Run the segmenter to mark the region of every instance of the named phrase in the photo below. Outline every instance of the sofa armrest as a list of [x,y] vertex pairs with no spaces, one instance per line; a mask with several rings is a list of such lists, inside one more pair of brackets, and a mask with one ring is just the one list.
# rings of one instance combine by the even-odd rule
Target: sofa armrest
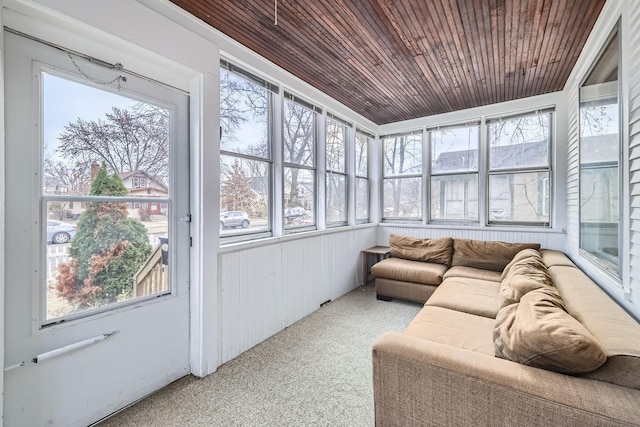
[[373,377],[376,426],[408,426],[425,425],[450,426],[471,425],[477,426],[552,425],[640,425],[640,390],[631,389],[595,380],[566,375],[527,366],[490,356],[396,333],[386,333],[373,345]]

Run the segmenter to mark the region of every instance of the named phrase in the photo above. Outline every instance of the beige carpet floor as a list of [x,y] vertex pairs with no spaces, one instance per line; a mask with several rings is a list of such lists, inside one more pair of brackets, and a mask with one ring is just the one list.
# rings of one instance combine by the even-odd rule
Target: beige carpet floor
[[124,426],[374,426],[371,350],[372,345],[385,331],[402,331],[420,309],[422,305],[394,300],[390,302],[376,301],[373,285],[355,290],[344,296],[323,306],[315,312],[218,368],[214,374],[202,379],[188,376],[175,382],[140,402],[102,422],[99,427]]

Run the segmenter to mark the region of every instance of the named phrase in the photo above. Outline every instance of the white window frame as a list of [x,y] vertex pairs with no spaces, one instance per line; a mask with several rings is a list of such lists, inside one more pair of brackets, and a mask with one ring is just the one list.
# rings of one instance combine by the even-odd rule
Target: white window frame
[[[355,213],[354,215],[356,224],[365,224],[371,222],[371,199],[370,195],[371,191],[370,174],[369,156],[371,149],[371,141],[375,139],[375,136],[371,133],[358,127],[356,127],[354,142],[355,146],[354,155],[354,177],[355,191],[354,195],[355,201],[354,207]],[[367,186],[367,192],[366,196],[367,202],[367,218],[359,218],[357,206],[358,191],[357,180],[366,180]],[[365,138],[364,145],[366,148],[366,175],[359,174],[358,171],[359,170],[356,164],[358,149],[357,151],[358,140],[361,136]]]
[[[221,148],[220,146],[220,156],[221,162],[224,157],[240,160],[259,162],[265,164],[268,171],[269,178],[267,183],[268,201],[267,212],[268,210],[268,222],[265,228],[229,233],[220,233],[220,243],[221,245],[273,236],[274,232],[274,217],[273,213],[274,193],[274,146],[274,129],[275,125],[274,116],[275,104],[279,98],[280,90],[279,86],[225,59],[220,59],[220,72],[228,72],[249,82],[263,88],[270,94],[268,102],[268,125],[267,138],[268,153],[266,158],[252,155],[239,153]],[[221,187],[217,189],[221,194]]]
[[[555,142],[554,134],[555,130],[554,124],[555,112],[555,108],[545,108],[547,109],[529,111],[524,113],[509,115],[487,119],[485,123],[485,131],[487,138],[486,156],[487,160],[486,195],[484,195],[486,203],[486,210],[485,212],[487,225],[529,226],[530,227],[552,227],[553,197],[554,192],[553,183],[553,172],[552,168],[553,160],[553,150]],[[489,134],[491,123],[503,120],[510,120],[518,118],[545,114],[549,114],[549,137],[547,143],[547,161],[545,166],[532,166],[501,168],[491,168],[491,155],[490,138]],[[491,220],[490,213],[491,206],[490,189],[490,181],[492,176],[513,176],[527,173],[546,173],[549,180],[548,191],[548,198],[549,202],[547,215],[548,221],[501,220]]]
[[[349,216],[349,206],[348,202],[349,198],[349,164],[348,147],[352,125],[347,121],[333,114],[327,112],[327,116],[325,120],[325,153],[326,175],[325,213],[327,220],[325,221],[327,228],[333,228],[347,225]],[[328,189],[330,175],[337,175],[343,177],[344,181],[344,190],[345,192],[343,200],[344,206],[344,221],[329,221],[328,216],[329,202],[328,198],[329,194]],[[328,130],[331,123],[342,128],[343,138],[344,162],[342,170],[334,169],[330,168],[328,152],[328,146],[330,134]]]
[[[429,173],[427,187],[424,192],[428,193],[427,200],[427,204],[429,215],[429,223],[467,224],[479,224],[480,210],[480,146],[481,124],[479,120],[465,123],[449,125],[441,127],[429,128],[427,132],[429,167]],[[478,130],[478,137],[476,147],[478,154],[476,169],[467,171],[437,172],[433,172],[433,164],[436,159],[433,159],[433,142],[432,138],[433,132],[443,131],[449,129],[459,129],[466,128],[476,126]],[[458,219],[446,218],[434,218],[431,206],[433,197],[431,185],[434,177],[467,177],[476,175],[477,186],[476,190],[478,206],[477,218],[470,218],[466,217]],[[466,188],[467,182],[463,181]],[[469,191],[465,188],[465,194]]]
[[283,168],[280,172],[282,176],[283,188],[286,174],[284,169],[294,169],[310,171],[314,179],[313,188],[313,200],[314,204],[313,209],[313,217],[314,219],[312,224],[293,225],[286,223],[286,204],[284,199],[285,195],[284,190],[282,204],[283,208],[284,234],[289,234],[317,229],[319,224],[322,222],[318,215],[320,211],[318,204],[320,197],[318,197],[318,190],[320,187],[318,169],[318,159],[319,155],[318,151],[319,131],[321,127],[320,118],[322,115],[322,108],[286,90],[284,92],[284,103],[282,115],[282,148],[284,153],[285,136],[284,123],[285,110],[287,102],[295,103],[311,111],[313,115],[314,124],[312,148],[313,152],[313,161],[311,165],[303,165],[289,162],[283,157]]
[[[407,136],[414,136],[420,139],[420,145],[421,149],[420,158],[424,156],[424,148],[423,129],[380,136],[381,144],[382,177],[381,194],[381,215],[382,221],[405,222],[421,222],[425,215],[423,203],[424,185],[424,165],[421,161],[419,172],[415,173],[401,174],[393,174],[387,175],[385,171],[385,148],[387,141]],[[417,203],[420,208],[420,216],[386,216],[384,204],[385,196],[385,183],[390,180],[397,180],[400,179],[419,179],[421,188],[418,196],[422,199]]]

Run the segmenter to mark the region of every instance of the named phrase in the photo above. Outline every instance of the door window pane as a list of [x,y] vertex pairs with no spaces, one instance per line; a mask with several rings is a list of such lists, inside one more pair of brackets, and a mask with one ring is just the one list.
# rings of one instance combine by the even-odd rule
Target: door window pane
[[42,226],[40,234],[45,268],[44,312],[46,321],[92,309],[137,298],[169,291],[169,270],[170,164],[171,127],[173,111],[167,108],[82,84],[48,72],[42,72],[42,107]]

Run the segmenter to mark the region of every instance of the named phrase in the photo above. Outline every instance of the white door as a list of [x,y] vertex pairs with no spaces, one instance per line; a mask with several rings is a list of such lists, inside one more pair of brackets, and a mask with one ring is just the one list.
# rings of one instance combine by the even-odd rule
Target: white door
[[4,420],[6,426],[80,426],[90,424],[163,386],[189,373],[189,322],[188,257],[189,251],[188,96],[174,89],[86,57],[5,31],[6,211],[6,270]]

